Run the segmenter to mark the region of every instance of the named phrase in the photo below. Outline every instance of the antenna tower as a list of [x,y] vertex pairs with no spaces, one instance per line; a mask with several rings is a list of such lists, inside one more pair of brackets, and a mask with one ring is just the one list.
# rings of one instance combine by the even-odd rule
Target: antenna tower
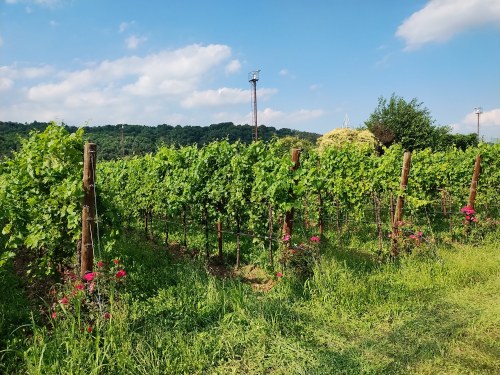
[[121,133],[120,142],[121,148],[122,158],[124,158],[124,126],[125,125],[121,124]]
[[252,115],[252,119],[254,127],[254,140],[257,141],[258,139],[258,133],[257,110],[257,95],[256,90],[257,82],[259,79],[259,74],[260,70],[255,70],[257,71],[253,71],[248,74],[248,79],[252,86],[252,107],[253,111]]
[[483,112],[483,108],[481,107],[478,107],[474,108],[475,113],[477,116],[477,137],[479,142],[479,138],[480,132],[479,133],[480,120],[480,116]]
[[342,128],[350,128],[350,120],[346,112],[346,115],[345,115],[343,123]]

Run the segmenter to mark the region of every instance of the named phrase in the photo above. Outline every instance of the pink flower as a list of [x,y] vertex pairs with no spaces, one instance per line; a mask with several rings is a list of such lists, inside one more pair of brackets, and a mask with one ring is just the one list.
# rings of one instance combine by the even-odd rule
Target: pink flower
[[291,238],[290,234],[286,234],[283,238],[283,242],[284,240],[285,242],[290,241]]
[[119,278],[121,278],[125,276],[126,276],[126,272],[122,269],[121,269],[116,273],[116,277]]
[[413,234],[409,236],[409,238],[414,239],[418,239],[417,235],[415,235]]
[[111,316],[109,312],[105,312],[107,313],[104,313],[104,318],[107,320],[109,320]]
[[68,300],[66,296],[64,296],[60,301],[61,304],[66,305],[68,302]]
[[472,215],[476,213],[474,209],[468,206],[464,206],[463,208],[462,206],[461,212],[466,214],[467,215]]
[[313,236],[309,239],[313,242],[320,242],[320,237],[317,236]]
[[277,272],[277,277],[280,278],[284,275],[280,272]]
[[91,333],[93,329],[90,325],[87,329],[87,332],[90,333]]
[[52,319],[56,319],[57,315],[56,311],[55,313],[54,311],[51,315]]
[[89,293],[93,293],[95,286],[95,282],[92,282],[89,286]]
[[423,236],[423,232],[421,231],[420,231],[415,234],[419,237],[422,237]]
[[86,273],[83,278],[87,281],[91,281],[95,278],[96,274],[95,272],[89,272],[91,273]]
[[118,260],[117,258],[113,260],[113,262],[116,266],[119,262],[119,258]]
[[77,288],[75,289],[82,290],[84,289],[84,286],[81,284],[77,284],[75,287]]
[[405,224],[401,221],[398,221],[398,226],[402,226]]
[[100,261],[97,262],[97,267],[100,268],[102,268],[104,266],[104,262]]
[[55,289],[51,289],[50,292],[51,295],[55,295],[56,293]]

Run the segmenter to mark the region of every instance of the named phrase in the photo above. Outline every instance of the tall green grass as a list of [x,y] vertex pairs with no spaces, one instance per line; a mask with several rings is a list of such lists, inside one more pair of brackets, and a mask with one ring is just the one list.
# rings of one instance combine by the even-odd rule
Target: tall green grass
[[500,373],[500,255],[498,242],[477,246],[460,245],[437,249],[437,253],[408,255],[398,262],[380,264],[353,252],[324,248],[321,262],[315,266],[313,276],[304,282],[289,276],[286,270],[281,278],[269,274],[275,285],[269,292],[259,292],[237,278],[218,279],[207,272],[203,261],[180,261],[173,258],[161,246],[151,246],[129,237],[116,244],[114,256],[119,256],[127,268],[126,286],[110,305],[111,320],[97,322],[92,332],[81,331],[76,317],[61,319],[48,326],[35,321],[31,325],[32,334],[22,338],[9,336],[3,341],[9,353],[18,352],[18,357],[3,355],[1,369],[9,369],[9,373],[54,374],[328,374],[466,373],[491,374]]

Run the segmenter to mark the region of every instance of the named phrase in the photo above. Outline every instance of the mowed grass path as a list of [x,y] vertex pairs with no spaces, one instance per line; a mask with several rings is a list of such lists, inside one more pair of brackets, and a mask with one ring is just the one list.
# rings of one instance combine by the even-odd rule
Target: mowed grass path
[[90,334],[77,330],[69,318],[48,329],[40,325],[32,325],[32,334],[20,341],[19,334],[8,341],[2,360],[3,371],[38,374],[58,373],[91,374],[344,374],[500,374],[500,247],[498,242],[478,246],[460,245],[439,249],[436,256],[418,255],[406,257],[397,264],[378,264],[342,251],[326,251],[313,276],[304,283],[284,275],[270,291],[260,292],[236,278],[221,279],[208,274],[201,263],[175,260],[164,250],[128,238],[116,246],[127,269],[127,283],[119,301],[112,304],[112,320]]

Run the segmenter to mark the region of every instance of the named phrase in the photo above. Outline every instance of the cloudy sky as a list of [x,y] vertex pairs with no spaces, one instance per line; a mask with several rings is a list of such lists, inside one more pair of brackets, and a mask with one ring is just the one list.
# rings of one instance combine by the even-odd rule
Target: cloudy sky
[[481,105],[480,134],[487,140],[500,137],[500,0],[352,0],[256,0],[252,1],[160,0],[0,0],[0,121],[32,122],[56,120],[72,125],[136,124],[207,125],[221,122],[252,123],[251,95],[248,72],[261,69],[258,87],[258,124],[324,133],[345,123],[353,128],[362,125],[376,107],[380,96],[388,98],[394,93],[408,100],[416,98],[428,108],[437,125],[450,125],[458,133],[476,132],[477,117],[473,110]]

